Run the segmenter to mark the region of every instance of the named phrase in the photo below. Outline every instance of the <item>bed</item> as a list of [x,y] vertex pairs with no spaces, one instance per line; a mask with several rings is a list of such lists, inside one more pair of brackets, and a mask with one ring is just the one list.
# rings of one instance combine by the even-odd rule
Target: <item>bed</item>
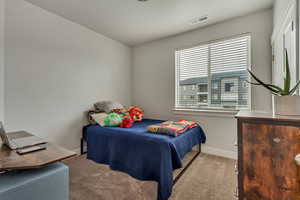
[[[178,137],[172,137],[151,133],[147,131],[147,126],[163,122],[162,120],[144,119],[143,121],[134,123],[133,127],[127,129],[114,127],[102,127],[98,125],[88,125],[83,128],[82,149],[83,154],[83,141],[87,141],[87,158],[98,163],[109,165],[111,169],[124,172],[139,180],[152,181],[158,182],[158,200],[167,200],[171,194],[173,185],[175,184],[184,172],[201,152],[201,144],[205,143],[206,137],[201,127],[200,126],[194,127]],[[197,145],[199,146],[199,151],[177,177],[173,181],[173,170],[180,168],[182,168],[182,159],[187,153],[192,151],[192,148]]]

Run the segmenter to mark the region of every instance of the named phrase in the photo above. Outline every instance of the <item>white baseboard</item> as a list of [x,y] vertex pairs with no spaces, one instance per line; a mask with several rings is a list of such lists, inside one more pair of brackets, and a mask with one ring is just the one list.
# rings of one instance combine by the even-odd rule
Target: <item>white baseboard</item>
[[[237,152],[233,151],[230,151],[216,148],[207,146],[206,145],[202,145],[202,152],[208,154],[219,156],[223,157],[237,160]],[[80,154],[80,148],[77,148],[72,150],[77,153],[79,156]]]
[[202,152],[205,153],[218,156],[224,157],[232,159],[237,160],[237,153],[236,151],[232,151],[220,149],[203,145],[202,148]]
[[80,147],[78,148],[72,150],[72,151],[79,155],[81,154],[81,150]]

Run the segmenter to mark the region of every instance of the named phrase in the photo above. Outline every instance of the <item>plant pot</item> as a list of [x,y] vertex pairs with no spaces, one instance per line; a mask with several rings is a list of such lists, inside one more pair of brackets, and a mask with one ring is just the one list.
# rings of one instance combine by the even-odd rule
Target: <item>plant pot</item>
[[273,101],[273,113],[277,115],[297,116],[300,116],[300,96],[276,96],[274,94],[272,99]]

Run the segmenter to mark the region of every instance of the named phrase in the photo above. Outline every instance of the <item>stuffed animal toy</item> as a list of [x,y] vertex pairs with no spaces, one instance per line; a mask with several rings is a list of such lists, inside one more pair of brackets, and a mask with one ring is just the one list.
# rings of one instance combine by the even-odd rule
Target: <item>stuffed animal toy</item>
[[110,112],[115,113],[119,114],[122,118],[123,117],[124,118],[129,115],[128,111],[125,109],[114,109]]
[[131,107],[128,111],[131,118],[134,122],[141,122],[143,118],[143,113],[142,109],[141,109],[137,107]]
[[120,126],[120,128],[130,128],[133,124],[134,123],[130,116],[126,116],[123,120]]
[[116,113],[112,113],[108,114],[104,121],[104,125],[110,127],[117,127],[122,123],[123,119],[123,117]]

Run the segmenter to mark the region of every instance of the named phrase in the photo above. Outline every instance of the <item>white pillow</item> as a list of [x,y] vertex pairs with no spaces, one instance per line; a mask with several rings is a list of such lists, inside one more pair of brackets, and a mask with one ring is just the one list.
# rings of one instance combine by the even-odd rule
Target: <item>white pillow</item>
[[92,114],[91,116],[95,122],[97,122],[100,126],[104,126],[104,121],[107,116],[107,114],[105,113],[94,113],[96,114]]
[[105,111],[103,112],[110,113],[112,110],[117,109],[124,109],[124,106],[121,104],[117,102],[111,101],[102,101],[95,103],[94,106],[97,111]]

